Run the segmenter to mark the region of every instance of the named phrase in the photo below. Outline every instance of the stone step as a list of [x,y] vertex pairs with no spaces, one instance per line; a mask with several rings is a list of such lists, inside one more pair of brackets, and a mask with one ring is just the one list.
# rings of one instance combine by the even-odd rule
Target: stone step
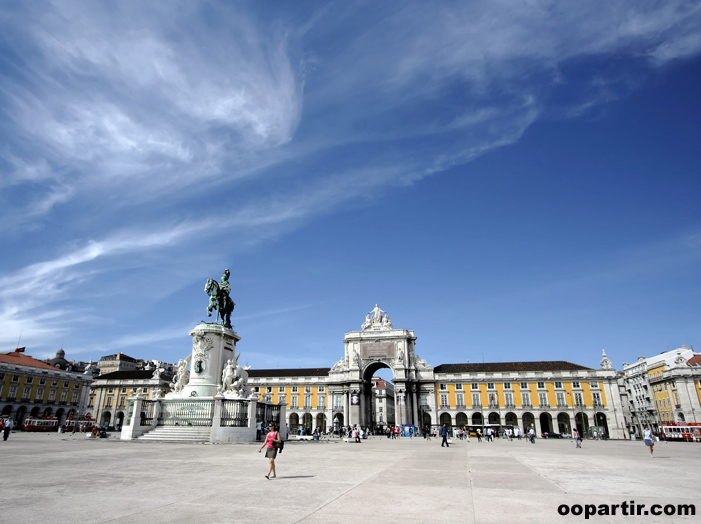
[[169,441],[172,442],[208,442],[210,439],[211,428],[207,427],[160,426],[138,437],[138,440]]

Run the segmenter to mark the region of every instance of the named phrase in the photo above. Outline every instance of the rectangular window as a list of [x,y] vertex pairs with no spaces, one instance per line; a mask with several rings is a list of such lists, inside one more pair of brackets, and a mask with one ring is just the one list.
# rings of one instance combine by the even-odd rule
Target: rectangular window
[[448,395],[446,394],[441,394],[440,397],[441,407],[448,407]]
[[548,407],[549,405],[547,395],[546,393],[539,393],[539,405],[542,407]]
[[45,385],[46,381],[46,379],[44,378],[40,378],[39,383],[41,385]]
[[28,384],[32,384],[33,382],[33,377],[26,377],[26,379],[25,383]]
[[325,387],[323,386],[319,386],[318,388],[318,392],[323,392],[325,391]]
[[62,392],[60,398],[60,402],[66,402],[67,398],[67,391],[66,389],[62,389]]
[[497,395],[494,393],[490,393],[488,397],[489,399],[489,407],[495,408],[498,407],[498,402]]
[[25,386],[24,389],[23,394],[23,398],[25,399],[29,398],[31,391],[31,386]]
[[298,387],[296,386],[292,386],[292,393],[297,393],[298,391]]
[[583,398],[581,393],[576,393],[574,394],[575,400],[575,406],[579,406],[577,407],[583,406]]
[[72,394],[71,399],[71,403],[76,403],[78,399],[77,396],[78,396],[77,392],[74,391]]
[[472,397],[472,401],[473,407],[480,407],[481,405],[480,394],[478,393],[473,393]]
[[487,386],[488,389],[495,389],[494,383],[488,383]]
[[336,400],[334,400],[336,408],[342,408],[343,406],[343,397],[340,395],[335,395],[334,398]]
[[530,397],[530,393],[522,393],[522,401],[523,407],[531,407]]
[[77,383],[75,384],[74,385],[74,389],[79,389],[80,385]]
[[514,407],[513,393],[505,393],[505,401],[506,407]]
[[447,384],[440,384],[439,387],[440,390],[443,391],[447,390]]
[[305,393],[311,393],[312,391],[312,390],[311,386],[306,386],[305,389]]
[[273,388],[269,386],[269,387],[266,388],[266,392],[268,393],[272,393],[273,392]]
[[455,387],[456,390],[461,390],[463,389],[463,385],[461,384],[456,384]]
[[592,393],[593,401],[594,406],[602,406],[601,398],[600,393]]
[[575,388],[580,388],[581,386],[580,387],[580,382],[576,381],[573,381],[572,383],[572,387]]
[[545,389],[545,383],[543,382],[538,382],[538,386],[537,384],[538,389]]
[[105,406],[107,407],[111,407],[112,405],[113,397],[109,396],[107,398],[106,396],[106,401]]
[[42,399],[44,394],[44,388],[42,387],[38,387],[36,397],[34,398],[38,399]]
[[511,383],[504,383],[504,389],[511,389]]
[[54,387],[58,386],[58,382],[57,380],[53,380],[51,384],[52,387]]
[[379,413],[382,413],[383,411],[383,407],[381,406],[379,406]]
[[520,388],[523,389],[528,389],[528,384],[524,382],[521,382],[520,384]]
[[48,401],[49,401],[53,402],[55,399],[56,391],[55,389],[51,389],[49,394]]
[[565,397],[564,393],[558,393],[560,392],[556,393],[557,406],[560,407],[564,407],[566,406]]
[[19,382],[19,375],[13,375],[12,378],[12,382]]
[[125,397],[121,396],[119,398],[118,405],[117,407],[121,408],[125,407]]
[[555,382],[555,388],[562,388],[562,382]]
[[304,398],[304,407],[307,408],[311,408],[311,403],[312,397],[307,395]]
[[12,398],[13,400],[16,396],[17,385],[13,385],[9,387],[8,398]]
[[456,396],[457,407],[463,407],[465,406],[464,401],[464,394],[460,393],[459,392]]
[[122,388],[121,392],[124,394],[127,392],[127,388]]
[[597,388],[599,387],[599,383],[597,382],[590,382],[590,387],[593,388]]
[[291,409],[298,409],[298,396],[292,396],[291,399],[291,406],[290,404]]
[[108,391],[108,393],[112,394],[114,390],[114,388],[109,388]]
[[479,384],[477,383],[472,383],[471,385],[471,389],[474,390],[478,390],[479,388]]

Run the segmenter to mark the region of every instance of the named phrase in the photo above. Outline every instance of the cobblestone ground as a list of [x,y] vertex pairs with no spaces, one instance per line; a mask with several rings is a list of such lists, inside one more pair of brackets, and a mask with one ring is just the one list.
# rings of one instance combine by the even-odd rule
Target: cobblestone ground
[[[0,507],[3,522],[53,522],[180,523],[315,522],[333,523],[390,521],[503,523],[508,522],[585,522],[584,513],[576,517],[577,506],[593,505],[598,512],[603,504],[645,504],[644,512],[654,505],[697,504],[700,511],[701,443],[657,443],[654,459],[640,441],[586,441],[579,451],[570,440],[504,441],[484,443],[457,441],[449,448],[441,448],[440,441],[419,438],[392,440],[377,437],[358,444],[332,441],[288,443],[277,461],[278,479],[266,480],[267,463],[255,444],[224,445],[123,442],[115,437],[91,441],[81,436],[12,433],[6,442],[0,441],[2,472],[0,480]],[[588,522],[700,522],[701,516],[625,516],[620,505],[615,515],[591,515]],[[561,516],[562,505],[569,505],[570,515]]]

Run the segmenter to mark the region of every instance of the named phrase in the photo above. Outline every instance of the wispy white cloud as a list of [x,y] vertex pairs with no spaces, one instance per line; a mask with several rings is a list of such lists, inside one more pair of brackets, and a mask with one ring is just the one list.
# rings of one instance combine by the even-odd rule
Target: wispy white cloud
[[[301,21],[281,7],[273,18],[240,5],[171,3],[120,2],[111,6],[70,2],[5,7],[1,23],[16,41],[0,90],[4,138],[0,225],[5,236],[31,226],[39,231],[57,216],[65,229],[45,251],[46,259],[8,268],[0,279],[0,327],[12,331],[25,322],[39,336],[53,336],[78,306],[64,304],[53,317],[39,317],[33,296],[38,288],[48,309],[66,299],[68,292],[140,255],[171,250],[186,259],[195,244],[207,250],[213,237],[224,234],[248,244],[269,240],[313,219],[382,195],[390,187],[411,184],[514,142],[543,115],[575,119],[616,98],[630,86],[625,71],[595,71],[584,81],[573,78],[567,66],[576,59],[619,54],[639,59],[652,69],[701,51],[700,5],[682,1],[619,3],[600,1],[574,5],[553,1],[503,1],[448,4],[407,4],[401,8],[362,4],[320,8]],[[555,108],[549,99],[554,90],[567,88],[569,97]],[[373,25],[366,24],[368,7],[373,9]]]

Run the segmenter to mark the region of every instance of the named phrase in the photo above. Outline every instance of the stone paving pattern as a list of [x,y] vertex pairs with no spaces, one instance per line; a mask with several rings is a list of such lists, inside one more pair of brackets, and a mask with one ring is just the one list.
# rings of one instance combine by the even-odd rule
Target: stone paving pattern
[[[701,444],[658,442],[653,459],[641,441],[585,441],[583,449],[577,450],[571,440],[504,441],[485,443],[457,441],[449,448],[441,448],[440,441],[420,438],[392,440],[375,436],[358,444],[333,440],[317,442],[288,442],[276,462],[279,478],[266,481],[267,461],[256,444],[212,445],[120,441],[117,437],[93,440],[80,435],[12,433],[6,442],[0,441],[2,472],[0,480],[0,510],[3,522],[160,523],[298,523],[401,522],[483,523],[528,522],[548,523],[585,521],[584,516],[560,516],[556,510],[560,504],[616,504],[633,499],[637,505],[695,503],[701,511]],[[627,516],[594,516],[587,522],[700,522],[701,517]]]

